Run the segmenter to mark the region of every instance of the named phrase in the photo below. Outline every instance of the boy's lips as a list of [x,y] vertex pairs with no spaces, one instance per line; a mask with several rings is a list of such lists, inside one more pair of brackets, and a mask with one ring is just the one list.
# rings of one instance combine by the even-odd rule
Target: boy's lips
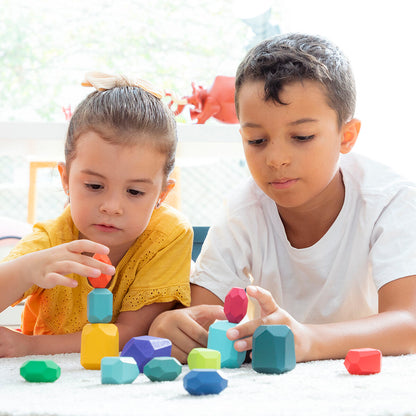
[[294,185],[298,180],[297,178],[280,178],[269,182],[272,186],[273,188],[278,189],[286,189]]

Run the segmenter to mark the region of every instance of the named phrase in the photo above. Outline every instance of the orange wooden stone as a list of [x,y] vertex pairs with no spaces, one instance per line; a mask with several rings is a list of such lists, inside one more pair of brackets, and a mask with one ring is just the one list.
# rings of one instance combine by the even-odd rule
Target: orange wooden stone
[[[102,273],[99,277],[95,278],[96,277],[88,277],[88,280],[91,285],[95,288],[106,288],[108,284],[112,277],[112,276],[105,274]],[[111,261],[107,255],[101,254],[96,254],[92,257],[95,259],[110,265],[112,264]]]

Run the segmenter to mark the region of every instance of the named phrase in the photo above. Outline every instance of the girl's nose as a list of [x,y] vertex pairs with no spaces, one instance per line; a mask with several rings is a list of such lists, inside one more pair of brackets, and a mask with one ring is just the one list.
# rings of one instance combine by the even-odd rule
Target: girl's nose
[[113,197],[107,196],[100,206],[100,211],[103,213],[110,215],[119,215],[123,213],[121,202],[118,197]]

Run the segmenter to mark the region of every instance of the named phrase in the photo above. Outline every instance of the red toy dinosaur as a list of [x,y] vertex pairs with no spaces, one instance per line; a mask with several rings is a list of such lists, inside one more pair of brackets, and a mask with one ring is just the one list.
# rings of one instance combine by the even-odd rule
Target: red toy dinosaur
[[197,120],[197,124],[204,124],[208,118],[213,117],[222,122],[231,124],[238,123],[236,114],[234,101],[235,83],[235,77],[217,76],[209,89],[206,89],[199,85],[197,86],[192,81],[192,95],[183,97],[179,99],[172,93],[166,92],[166,95],[172,97],[169,106],[170,108],[175,102],[178,106],[175,112],[176,116],[182,112],[186,105],[191,105],[190,114],[192,120]]

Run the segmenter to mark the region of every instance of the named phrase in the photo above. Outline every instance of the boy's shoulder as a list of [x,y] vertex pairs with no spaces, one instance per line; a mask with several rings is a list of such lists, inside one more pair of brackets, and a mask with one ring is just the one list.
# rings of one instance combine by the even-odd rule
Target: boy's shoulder
[[350,153],[341,157],[340,166],[346,188],[361,195],[365,198],[377,197],[381,199],[390,200],[402,192],[409,192],[416,195],[416,183],[405,178],[390,167],[365,156],[355,153]]

